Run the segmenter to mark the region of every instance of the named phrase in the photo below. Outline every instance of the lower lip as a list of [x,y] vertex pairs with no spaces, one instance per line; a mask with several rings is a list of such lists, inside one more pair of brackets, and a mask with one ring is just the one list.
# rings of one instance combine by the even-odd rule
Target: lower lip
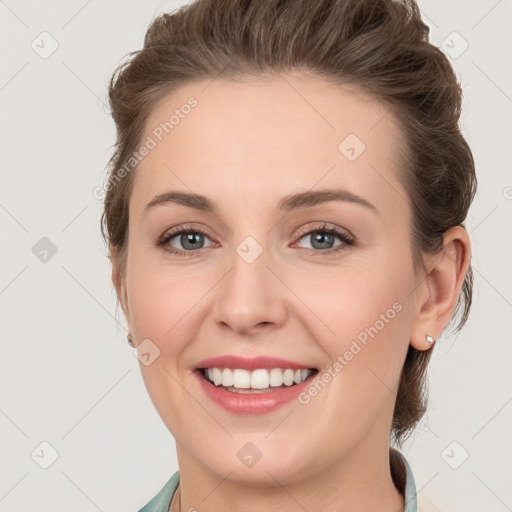
[[194,372],[199,381],[202,388],[208,397],[226,410],[233,413],[250,415],[267,413],[275,410],[281,406],[292,401],[311,384],[312,379],[316,374],[311,375],[302,383],[272,391],[256,393],[239,393],[226,390],[220,386],[216,386],[205,379],[202,375],[202,369]]

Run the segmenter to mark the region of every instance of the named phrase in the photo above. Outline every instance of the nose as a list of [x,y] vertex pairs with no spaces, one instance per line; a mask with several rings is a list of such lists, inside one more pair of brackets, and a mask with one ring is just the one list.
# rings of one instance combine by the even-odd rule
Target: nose
[[279,279],[277,271],[267,257],[266,252],[264,251],[254,262],[247,262],[236,251],[232,259],[232,267],[219,284],[214,311],[216,324],[225,330],[231,330],[234,334],[241,335],[257,334],[260,330],[266,332],[281,327],[285,321],[288,301],[287,295],[288,291],[283,281]]

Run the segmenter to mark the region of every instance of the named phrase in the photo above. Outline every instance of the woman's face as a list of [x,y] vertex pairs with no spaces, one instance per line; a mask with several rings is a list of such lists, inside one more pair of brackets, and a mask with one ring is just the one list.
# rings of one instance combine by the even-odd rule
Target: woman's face
[[[189,84],[167,96],[148,118],[139,164],[130,201],[126,294],[122,304],[136,345],[140,344],[140,368],[153,403],[177,442],[180,464],[246,484],[285,483],[330,470],[357,455],[358,459],[387,449],[397,386],[417,308],[410,235],[411,215],[406,193],[397,178],[397,167],[393,156],[400,134],[389,109],[373,99],[304,75],[286,74],[276,78],[233,83],[218,79]],[[281,367],[316,369],[306,382],[295,388],[285,384],[282,392],[275,387],[251,395],[222,389],[206,381],[197,368],[204,360],[225,356],[282,358],[288,361]],[[204,196],[213,210],[200,201],[169,200],[148,206],[157,196],[171,192]],[[233,369],[254,369],[247,361],[211,363]],[[256,368],[276,368],[277,362],[260,360]],[[246,373],[237,371],[241,384]],[[174,234],[181,228],[190,234]],[[279,371],[267,374],[279,379]],[[319,194],[332,189],[334,194]]]

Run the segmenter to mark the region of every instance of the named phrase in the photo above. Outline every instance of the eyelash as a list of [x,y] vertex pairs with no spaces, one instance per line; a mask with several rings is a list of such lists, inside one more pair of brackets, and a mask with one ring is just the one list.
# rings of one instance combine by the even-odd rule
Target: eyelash
[[[307,230],[303,230],[298,233],[298,240],[308,235],[315,233],[325,233],[337,236],[344,244],[325,250],[310,249],[306,248],[309,251],[313,251],[314,255],[329,255],[346,249],[355,244],[355,239],[349,234],[334,227],[327,229],[325,222],[322,226]],[[190,257],[195,255],[199,250],[184,251],[174,248],[170,249],[166,247],[170,240],[184,233],[193,234],[201,234],[209,238],[209,234],[200,228],[194,227],[179,227],[168,232],[155,244],[170,253],[180,256]]]

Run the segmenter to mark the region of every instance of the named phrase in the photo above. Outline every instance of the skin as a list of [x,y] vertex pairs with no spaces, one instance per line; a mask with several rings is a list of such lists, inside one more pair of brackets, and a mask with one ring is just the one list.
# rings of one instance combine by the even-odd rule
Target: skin
[[[233,83],[219,78],[192,83],[170,93],[151,113],[142,141],[193,95],[199,104],[144,158],[137,169],[130,204],[128,259],[126,277],[117,273],[118,254],[112,252],[113,279],[135,346],[148,337],[161,352],[150,365],[139,364],[148,392],[163,421],[175,438],[180,471],[181,510],[193,507],[201,511],[363,511],[402,511],[404,498],[394,487],[389,468],[389,436],[399,375],[410,343],[418,350],[429,350],[425,335],[439,336],[450,319],[469,263],[470,245],[466,231],[458,226],[446,232],[443,252],[425,258],[425,272],[414,272],[410,238],[411,212],[406,193],[399,182],[392,151],[401,134],[393,114],[384,105],[352,88],[335,86],[312,76],[288,73],[270,78]],[[307,405],[294,401],[268,414],[245,416],[228,413],[205,396],[190,369],[201,359],[228,354],[250,357],[261,355],[289,358],[326,372],[363,329],[372,325],[397,302],[403,307]],[[284,214],[275,209],[283,195],[340,186],[368,200],[378,211],[347,201],[333,201]],[[202,227],[208,233],[187,256],[174,255],[155,243],[174,226]],[[218,215],[171,203],[157,206],[144,215],[144,208],[157,194],[170,190],[203,194],[219,205]],[[320,228],[323,222],[349,232],[357,242],[327,256],[311,235],[297,234]],[[366,149],[355,161],[349,161],[337,147],[351,132],[364,142]],[[264,250],[250,265],[235,250],[250,235]],[[263,454],[251,469],[241,463],[236,453],[249,441]],[[178,234],[166,248],[185,251]],[[335,236],[328,248],[345,244]]]

